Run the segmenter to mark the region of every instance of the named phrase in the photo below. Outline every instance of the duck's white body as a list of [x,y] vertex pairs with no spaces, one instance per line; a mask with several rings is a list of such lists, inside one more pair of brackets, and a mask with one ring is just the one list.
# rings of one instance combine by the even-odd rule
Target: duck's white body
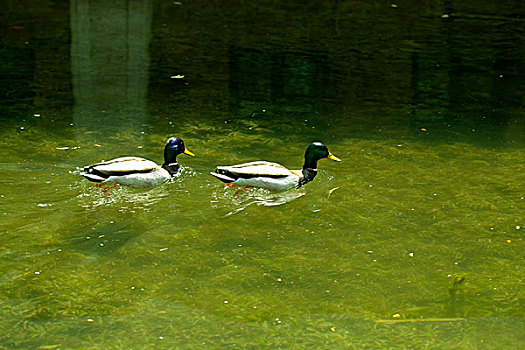
[[176,160],[178,154],[185,154],[194,157],[193,153],[186,149],[182,139],[175,137],[170,137],[166,142],[164,149],[164,163],[160,166],[154,162],[144,158],[138,157],[122,157],[84,167],[82,174],[86,179],[98,183],[119,184],[136,188],[147,188],[159,185],[171,179],[174,175],[178,173],[180,167]]
[[210,173],[223,182],[241,186],[249,186],[268,189],[274,191],[284,191],[298,186],[303,177],[302,170],[290,170],[280,164],[264,161],[256,161],[230,166],[218,166],[215,172]]
[[319,142],[314,142],[307,147],[305,154],[305,160],[301,170],[290,170],[280,164],[264,161],[258,161],[229,166],[218,166],[215,171],[210,174],[228,184],[257,187],[277,191],[284,191],[296,187],[300,187],[311,181],[316,177],[318,160],[326,158],[336,161],[341,161],[340,159],[331,154],[326,146]]
[[144,158],[136,157],[121,157],[108,161],[99,163],[85,167],[84,171],[81,175],[93,182],[102,182],[106,184],[118,184],[136,188],[147,188],[156,186],[167,181],[172,177],[169,172],[154,162]]

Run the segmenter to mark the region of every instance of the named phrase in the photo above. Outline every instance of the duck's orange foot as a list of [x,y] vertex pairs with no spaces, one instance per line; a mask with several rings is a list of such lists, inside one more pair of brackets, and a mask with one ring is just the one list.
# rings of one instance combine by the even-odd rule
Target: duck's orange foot
[[234,187],[234,185],[230,183],[225,183],[224,185],[225,189],[227,187]]
[[247,192],[245,191],[249,188],[252,188],[252,186],[247,186],[243,187],[243,188],[236,191],[235,194],[237,195],[242,192]]
[[[104,194],[109,196],[110,195],[110,191],[113,187],[114,188],[118,186],[118,184],[114,184],[113,186],[105,187],[104,186],[101,190]],[[102,186],[97,186],[100,187]]]

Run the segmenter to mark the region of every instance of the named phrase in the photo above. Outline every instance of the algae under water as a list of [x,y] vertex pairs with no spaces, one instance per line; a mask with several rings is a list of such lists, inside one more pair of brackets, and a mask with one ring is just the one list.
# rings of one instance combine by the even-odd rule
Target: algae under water
[[[523,233],[525,229],[525,127],[523,109],[523,13],[519,2],[466,1],[459,4],[441,1],[406,4],[347,2],[288,3],[170,2],[73,1],[63,8],[52,2],[3,2],[0,65],[3,77],[0,110],[0,215],[3,221],[0,236],[0,349],[284,348],[338,349],[345,348],[515,349],[524,347],[523,275]],[[79,175],[81,166],[123,155],[135,155],[161,162],[164,143],[168,136],[179,136],[197,157],[178,157],[183,172],[169,183],[146,191],[117,187],[108,196]],[[294,169],[302,165],[305,146],[320,140],[343,162],[319,161],[319,175],[303,188],[277,193],[254,189],[238,193],[207,174],[217,165],[260,160],[275,161]]]

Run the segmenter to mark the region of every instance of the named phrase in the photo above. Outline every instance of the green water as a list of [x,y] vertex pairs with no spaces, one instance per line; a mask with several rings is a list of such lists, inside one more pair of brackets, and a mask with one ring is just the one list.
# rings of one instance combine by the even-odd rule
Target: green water
[[[523,298],[525,210],[524,20],[521,1],[411,2],[366,4],[361,2],[208,2],[120,1],[22,2],[2,1],[0,140],[2,163],[0,171],[0,349],[520,349],[525,343]],[[79,175],[81,166],[123,155],[137,155],[161,162],[164,143],[169,136],[180,136],[196,157],[178,156],[183,172],[170,183],[145,191],[119,187],[107,195]],[[319,176],[305,187],[281,193],[252,189],[238,193],[207,174],[216,166],[263,159],[299,169],[307,144],[320,140],[343,162],[319,161]]]

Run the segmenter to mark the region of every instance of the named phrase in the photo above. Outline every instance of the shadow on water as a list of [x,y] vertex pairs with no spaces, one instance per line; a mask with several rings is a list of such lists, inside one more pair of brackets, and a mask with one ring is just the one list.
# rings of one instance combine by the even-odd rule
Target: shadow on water
[[125,246],[130,242],[149,232],[146,224],[139,221],[121,222],[110,220],[106,222],[97,222],[93,220],[100,220],[97,214],[97,218],[87,217],[86,220],[90,220],[97,223],[80,226],[75,230],[68,232],[68,236],[64,237],[64,241],[70,243],[68,248],[78,251],[82,251],[87,257],[102,256],[107,257]]

